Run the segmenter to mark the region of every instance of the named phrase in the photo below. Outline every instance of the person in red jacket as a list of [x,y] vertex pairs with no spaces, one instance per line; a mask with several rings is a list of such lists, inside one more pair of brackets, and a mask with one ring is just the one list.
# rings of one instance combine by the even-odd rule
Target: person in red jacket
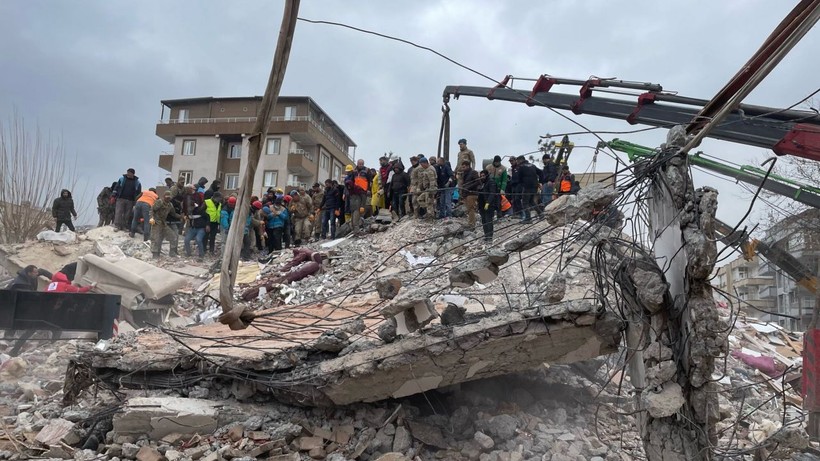
[[96,282],[84,287],[79,287],[72,285],[67,275],[62,272],[58,272],[53,275],[51,283],[50,283],[45,291],[50,292],[83,293],[88,292],[96,286]]

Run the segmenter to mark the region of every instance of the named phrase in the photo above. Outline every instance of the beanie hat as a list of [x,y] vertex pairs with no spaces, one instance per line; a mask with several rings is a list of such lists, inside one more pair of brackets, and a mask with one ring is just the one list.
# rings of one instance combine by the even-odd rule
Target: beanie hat
[[429,162],[427,158],[423,156],[419,156],[418,160],[420,164],[421,163],[429,163]]
[[501,158],[499,155],[495,155],[493,159],[493,162],[501,162],[502,159]]
[[464,138],[460,138],[462,139],[459,139],[458,144],[466,144],[467,142],[468,141]]

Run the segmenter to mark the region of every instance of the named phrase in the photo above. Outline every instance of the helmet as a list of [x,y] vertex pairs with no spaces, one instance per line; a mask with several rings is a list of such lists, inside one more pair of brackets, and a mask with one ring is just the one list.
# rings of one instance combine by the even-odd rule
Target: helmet
[[287,196],[284,196],[284,201],[285,203],[289,203],[292,199],[293,198],[289,195],[285,195]]
[[348,164],[345,168],[345,172],[350,172],[354,170],[354,169],[353,165]]
[[275,191],[276,194],[284,194],[284,192],[281,188],[277,188]]
[[297,193],[299,193],[297,189],[292,189],[294,190],[291,190],[289,194],[291,196],[295,196],[299,194]]
[[237,201],[236,197],[235,197],[232,196],[227,199],[227,204],[233,206],[235,205]]
[[261,201],[257,200],[252,203],[252,207],[255,209],[259,210],[262,209],[263,205]]

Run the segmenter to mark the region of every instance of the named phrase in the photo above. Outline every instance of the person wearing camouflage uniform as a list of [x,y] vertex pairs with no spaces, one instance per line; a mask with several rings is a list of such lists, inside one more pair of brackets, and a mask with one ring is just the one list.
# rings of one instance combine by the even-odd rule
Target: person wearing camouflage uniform
[[178,253],[178,233],[175,225],[169,225],[169,218],[180,219],[181,217],[176,211],[171,199],[172,195],[171,191],[166,191],[161,199],[156,200],[152,206],[150,212],[150,216],[152,251],[154,258],[160,258],[161,246],[164,239],[168,240],[170,248],[169,253],[169,257],[176,257]]
[[299,187],[297,194],[294,195],[290,206],[293,219],[295,244],[301,244],[310,240],[311,232],[311,223],[309,219],[313,210],[312,198],[305,192],[304,188]]
[[116,186],[116,182],[114,182],[111,187],[105,186],[97,197],[97,206],[99,218],[98,228],[102,226],[112,224],[114,216],[114,206],[111,202],[111,199],[113,191]]
[[321,212],[320,208],[324,197],[324,191],[320,183],[315,183],[310,193],[313,206],[312,228],[313,228],[312,232],[315,239],[319,241],[321,232]]
[[434,168],[430,167],[428,159],[424,157],[419,157],[419,166],[413,170],[411,177],[411,190],[416,204],[415,209],[415,218],[422,218],[421,210],[424,209],[425,217],[432,219],[435,217],[435,195],[437,188],[437,176]]

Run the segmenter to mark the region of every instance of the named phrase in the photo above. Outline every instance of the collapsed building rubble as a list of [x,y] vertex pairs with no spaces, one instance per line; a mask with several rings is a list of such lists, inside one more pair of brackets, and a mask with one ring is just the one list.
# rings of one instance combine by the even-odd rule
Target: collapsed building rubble
[[[240,265],[236,280],[255,317],[248,330],[234,332],[215,322],[217,279],[188,261],[162,260],[157,264],[186,278],[160,327],[120,334],[105,351],[94,350],[90,342],[33,343],[16,359],[6,358],[0,366],[7,438],[0,438],[0,452],[15,458],[37,455],[68,459],[335,459],[606,460],[642,458],[643,450],[627,394],[634,391],[619,350],[624,322],[618,312],[604,311],[596,284],[595,243],[618,232],[589,226],[587,208],[564,207],[570,198],[552,205],[567,217],[563,228],[544,221],[525,229],[515,222],[499,224],[497,245],[480,244],[481,236],[456,222],[424,223],[402,220],[385,232],[277,254],[267,263]],[[797,391],[747,365],[742,356],[727,356],[726,377],[719,377],[721,438],[742,449],[768,445],[772,452],[806,450],[805,439],[782,422],[784,414],[796,419]],[[786,339],[799,344],[799,338],[779,332],[764,334],[750,321],[729,334],[733,350],[793,360],[797,353]],[[312,261],[322,267],[305,278],[281,280]],[[66,248],[98,253],[97,243],[82,239]],[[33,246],[47,253],[50,243],[20,246],[16,257],[22,259]],[[793,350],[771,349],[775,336]],[[668,350],[645,351],[663,360]],[[603,194],[589,187],[592,197]],[[651,293],[652,284],[640,284]]]

